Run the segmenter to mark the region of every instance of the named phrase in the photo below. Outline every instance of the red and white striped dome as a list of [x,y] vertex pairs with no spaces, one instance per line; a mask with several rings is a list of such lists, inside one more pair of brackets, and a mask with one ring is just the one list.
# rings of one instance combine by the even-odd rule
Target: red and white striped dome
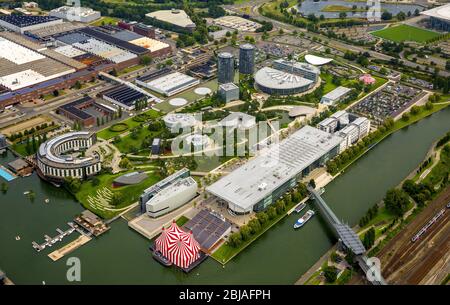
[[161,252],[161,254],[174,264],[182,268],[186,268],[188,267],[199,258],[199,254],[200,246],[191,233],[187,233],[180,229],[174,221],[168,229],[163,229],[161,235],[156,239],[155,244],[156,250]]

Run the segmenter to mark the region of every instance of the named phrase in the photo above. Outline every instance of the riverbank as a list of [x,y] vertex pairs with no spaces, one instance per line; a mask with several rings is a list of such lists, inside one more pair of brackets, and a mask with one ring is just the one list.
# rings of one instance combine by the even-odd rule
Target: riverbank
[[[387,233],[388,237],[384,238],[380,236],[381,230],[384,228],[377,228],[376,237],[376,244],[369,253],[372,256],[382,249],[382,244],[385,244],[399,233],[403,227],[411,221],[417,215],[417,211],[414,210],[416,206],[412,205],[408,211],[404,216],[404,221],[399,225],[394,226],[391,231]],[[336,245],[324,255],[299,278],[296,282],[296,284],[309,284],[313,283],[314,278],[319,276],[322,266],[329,258],[329,257]],[[446,108],[450,103],[448,102],[437,108],[433,108],[434,111],[424,112],[420,119],[419,116],[407,122],[395,122],[394,125],[398,128],[393,128],[391,132],[380,138],[375,145],[379,144],[390,135],[435,113]],[[377,223],[387,222],[393,219],[393,216],[387,214],[383,211],[379,210],[376,217],[372,219],[363,227],[356,226],[354,229],[359,230],[358,234],[362,235],[369,227],[373,227]],[[423,161],[406,176],[396,187],[400,187],[406,179],[410,179],[416,175],[420,165],[432,155],[435,150],[435,147],[438,140],[435,140],[428,150]],[[358,156],[337,174],[332,178],[333,180],[345,171],[350,165],[354,164],[357,160],[365,155],[368,151],[374,147],[373,145]],[[439,193],[435,195],[438,196]]]

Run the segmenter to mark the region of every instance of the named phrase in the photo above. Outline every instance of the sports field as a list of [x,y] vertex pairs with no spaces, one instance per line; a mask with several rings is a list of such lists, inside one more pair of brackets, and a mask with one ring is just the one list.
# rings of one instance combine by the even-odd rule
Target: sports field
[[410,41],[414,41],[420,43],[424,43],[432,39],[441,35],[440,33],[435,32],[428,30],[415,27],[408,25],[403,24],[397,26],[391,27],[377,31],[372,32],[371,34],[378,37],[396,42]]

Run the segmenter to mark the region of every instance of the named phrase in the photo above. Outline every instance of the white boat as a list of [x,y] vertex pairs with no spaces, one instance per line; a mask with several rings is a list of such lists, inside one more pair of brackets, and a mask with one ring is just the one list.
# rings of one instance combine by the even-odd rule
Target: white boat
[[304,203],[299,204],[297,207],[296,207],[294,211],[297,213],[300,213],[306,206],[306,204]]
[[305,214],[305,215],[298,219],[296,223],[294,225],[294,229],[296,229],[301,227],[316,213],[312,210],[308,210]]

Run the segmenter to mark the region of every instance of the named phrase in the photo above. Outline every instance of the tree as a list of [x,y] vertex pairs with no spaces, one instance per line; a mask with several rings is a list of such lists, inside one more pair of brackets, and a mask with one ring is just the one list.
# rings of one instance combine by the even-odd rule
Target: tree
[[67,189],[73,194],[77,193],[80,190],[81,186],[81,180],[77,178],[70,177],[66,177],[64,181],[64,184]]
[[366,249],[369,249],[374,245],[375,241],[375,231],[374,227],[371,227],[364,235],[363,240],[363,244]]
[[119,163],[119,167],[128,169],[132,167],[132,165],[128,158],[122,158],[120,162]]
[[268,217],[267,213],[263,212],[260,212],[256,214],[256,216],[261,225],[263,225],[269,220]]
[[245,225],[240,228],[240,232],[242,237],[242,240],[245,241],[249,240],[251,236],[251,230],[248,225]]
[[407,112],[403,113],[401,119],[402,117],[402,120],[406,122],[409,121],[410,117],[409,113],[405,113]]
[[123,201],[124,200],[123,195],[120,191],[115,191],[112,196],[111,199],[110,203],[115,206],[120,205]]
[[101,183],[100,182],[99,178],[98,178],[94,176],[93,178],[92,176],[91,182],[92,186],[97,186]]
[[59,96],[59,91],[58,90],[54,90],[53,92],[53,96],[55,97]]
[[142,65],[143,65],[147,66],[151,64],[153,60],[150,56],[146,55],[142,56],[140,61]]
[[228,242],[230,246],[235,248],[239,247],[242,243],[242,237],[240,232],[235,232],[230,235]]
[[337,270],[335,267],[331,266],[326,266],[323,270],[324,276],[327,282],[329,283],[333,283],[336,281],[337,277]]
[[386,194],[384,201],[386,209],[393,214],[399,217],[403,215],[406,211],[410,202],[408,196],[405,191],[398,189],[390,189]]
[[267,213],[269,220],[273,220],[277,215],[277,212],[275,207],[274,206],[270,206],[267,211]]
[[261,224],[259,220],[257,219],[253,219],[248,223],[248,227],[250,228],[252,234],[254,234],[258,233],[261,229]]
[[315,179],[311,179],[309,182],[309,185],[313,188],[315,189],[316,188],[316,184],[314,180]]
[[426,110],[430,110],[433,109],[434,106],[433,103],[432,103],[429,101],[427,101],[426,105],[425,103],[425,108]]

